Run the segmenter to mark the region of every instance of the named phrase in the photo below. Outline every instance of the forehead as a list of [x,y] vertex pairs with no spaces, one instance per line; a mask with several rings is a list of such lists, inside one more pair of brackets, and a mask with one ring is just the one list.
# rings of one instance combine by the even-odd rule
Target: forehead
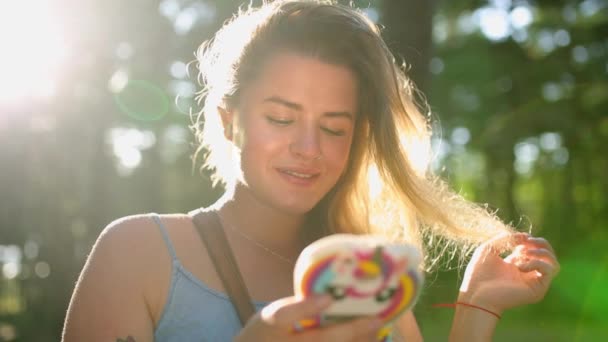
[[315,111],[348,111],[354,114],[357,108],[358,84],[355,74],[347,67],[328,63],[316,58],[289,52],[281,52],[273,55],[266,61],[256,78],[245,90],[245,98],[250,101],[261,101],[265,98],[272,96],[277,96],[299,104],[306,110]]

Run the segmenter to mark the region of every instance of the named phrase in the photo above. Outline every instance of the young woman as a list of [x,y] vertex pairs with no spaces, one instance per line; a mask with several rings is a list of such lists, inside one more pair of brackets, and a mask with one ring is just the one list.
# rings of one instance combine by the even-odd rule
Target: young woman
[[[381,323],[368,317],[296,334],[290,331],[295,322],[322,312],[332,301],[327,297],[293,298],[293,262],[304,247],[319,237],[338,232],[376,234],[416,245],[423,251],[430,249],[422,241],[441,241],[440,251],[452,246],[478,246],[467,268],[456,307],[450,338],[456,341],[490,341],[499,316],[504,310],[541,300],[560,265],[547,241],[514,231],[487,212],[452,193],[428,169],[429,125],[413,99],[413,89],[380,37],[377,27],[355,9],[318,1],[279,1],[240,13],[217,33],[213,41],[200,49],[199,61],[205,87],[200,98],[205,104],[195,128],[202,149],[208,151],[205,164],[226,187],[225,195],[201,215],[218,216],[247,288],[259,311],[242,328],[203,243],[199,239],[190,214],[130,216],[111,223],[99,237],[80,277],[68,311],[63,338],[67,341],[227,341],[373,341]],[[415,341],[423,340],[411,310],[395,323],[394,338]],[[426,266],[431,266],[438,256],[426,252]],[[511,252],[504,260],[499,253],[509,246]]]

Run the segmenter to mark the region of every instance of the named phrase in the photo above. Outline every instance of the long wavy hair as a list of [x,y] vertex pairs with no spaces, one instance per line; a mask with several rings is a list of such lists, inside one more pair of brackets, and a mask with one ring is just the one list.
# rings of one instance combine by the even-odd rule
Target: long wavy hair
[[429,111],[425,105],[416,101],[416,90],[382,39],[378,27],[359,10],[329,1],[284,0],[266,3],[256,8],[250,7],[242,9],[218,31],[213,39],[204,43],[197,52],[202,89],[196,98],[203,107],[192,125],[199,145],[194,157],[204,151],[203,167],[213,170],[213,181],[224,183],[228,190],[234,187],[237,177],[230,143],[225,138],[217,107],[229,108],[238,104],[240,93],[258,76],[258,72],[271,55],[280,51],[288,51],[315,58],[328,63],[349,67],[357,77],[359,89],[359,105],[351,151],[346,169],[338,183],[309,214],[309,225],[321,229],[320,236],[337,232],[360,234],[369,233],[383,235],[392,240],[408,242],[418,246],[425,256],[425,265],[428,270],[449,251],[453,257],[458,250],[463,257],[475,246],[499,234],[513,230],[484,207],[467,201],[450,189],[429,167],[431,160]]

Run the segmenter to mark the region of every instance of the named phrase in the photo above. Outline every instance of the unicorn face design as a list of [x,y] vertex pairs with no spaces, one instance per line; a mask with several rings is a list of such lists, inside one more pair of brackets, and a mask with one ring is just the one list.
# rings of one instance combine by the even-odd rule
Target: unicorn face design
[[336,256],[336,260],[323,273],[321,277],[328,280],[326,282],[320,281],[314,292],[326,292],[334,298],[335,302],[326,312],[326,316],[351,316],[366,315],[383,312],[393,304],[393,300],[400,289],[399,277],[403,274],[407,266],[407,258],[395,259],[383,252],[381,247],[377,247],[373,253],[366,253],[362,251],[346,251]]
[[367,235],[335,234],[318,240],[307,247],[299,256],[294,271],[294,291],[296,296],[303,297],[326,293],[333,297],[334,301],[324,314],[298,321],[293,328],[296,333],[359,316],[377,316],[387,323],[377,336],[377,341],[389,341],[391,333],[390,322],[394,320],[401,314],[413,306],[420,292],[423,281],[423,275],[418,269],[421,259],[419,251],[413,246],[405,244],[393,244],[385,240]]
[[296,295],[308,295],[326,293],[334,297],[334,303],[324,312],[324,321],[336,321],[353,317],[375,315],[389,322],[414,304],[422,282],[422,276],[417,269],[420,259],[419,253],[412,246],[380,242],[364,236],[339,235],[323,238],[303,252],[296,265]]

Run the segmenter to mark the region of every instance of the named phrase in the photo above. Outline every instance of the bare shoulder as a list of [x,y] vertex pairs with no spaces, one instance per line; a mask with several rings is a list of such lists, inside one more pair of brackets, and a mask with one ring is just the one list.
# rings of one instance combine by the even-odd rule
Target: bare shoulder
[[151,259],[156,260],[159,253],[159,249],[155,248],[161,245],[162,239],[158,228],[155,229],[155,224],[151,215],[146,214],[123,217],[115,220],[106,226],[102,231],[96,241],[92,249],[88,262],[93,262],[97,261],[102,264],[111,264],[113,269],[117,271],[125,270],[131,273],[142,275],[146,272],[145,266]]
[[[154,322],[156,323],[163,309],[170,286],[172,266],[171,254],[169,246],[173,247],[177,258],[182,263],[187,263],[191,259],[190,255],[201,248],[196,238],[196,234],[193,228],[191,218],[185,214],[167,214],[163,215],[149,214],[144,214],[124,217],[116,220],[109,224],[102,232],[94,248],[106,249],[112,256],[112,263],[128,272],[137,272],[137,279],[133,285],[138,285],[144,296]],[[168,234],[163,238],[162,229]]]
[[[107,243],[133,242],[150,239],[156,236],[155,232],[158,228],[155,229],[156,224],[153,217],[158,215],[155,214],[139,214],[119,218],[113,221],[106,226],[100,234],[96,244],[107,241]],[[158,216],[163,222],[172,221],[176,218],[187,217],[186,215],[178,214],[173,214],[171,215],[159,215]]]
[[[173,268],[169,246],[173,248],[176,258],[179,262],[180,266],[206,285],[219,291],[223,291],[223,287],[204,246],[196,231],[191,216],[184,214],[176,214],[154,215],[147,214],[124,217],[113,222],[106,227],[100,236],[99,242],[108,246],[117,259],[130,258],[130,263],[120,265],[119,267],[138,270],[137,282],[144,296],[154,323],[158,323],[166,302],[171,282],[171,272]],[[166,237],[162,236],[160,224],[166,233]]]
[[[170,241],[174,238],[178,240],[182,239],[184,236],[188,236],[191,224],[190,218],[184,214],[157,215],[153,214],[139,214],[120,218],[107,225],[100,234],[92,250],[93,254],[99,248],[100,252],[107,251],[115,258],[121,258],[129,255],[129,259],[116,266],[121,267],[122,264],[126,267],[132,262],[146,264],[151,260],[155,260],[159,258],[167,259],[169,256],[167,245],[163,238],[159,224],[168,232]],[[154,222],[157,217],[161,222]]]
[[153,223],[148,215],[141,214],[119,218],[111,222],[102,230],[93,247],[93,249],[102,247],[110,247],[114,246],[118,247],[122,244],[134,243],[139,239],[145,238],[145,231],[150,229],[146,227],[149,226]]
[[152,230],[154,223],[149,215],[142,215],[144,214],[124,217],[114,220],[103,229],[93,246],[85,266],[94,266],[89,264],[93,263],[98,266],[111,264],[113,270],[119,270],[126,268],[133,272],[143,271],[140,269],[128,269],[136,264],[143,262],[146,257],[151,257],[147,253],[150,249],[146,247],[155,240],[157,234]]
[[[135,215],[117,219],[106,226],[100,234],[89,255],[78,280],[71,299],[64,327],[64,337],[65,341],[80,340],[113,340],[122,336],[133,336],[137,340],[152,340],[155,317],[161,305],[161,295],[168,290],[171,270],[171,259],[159,230],[151,215]],[[179,220],[180,215],[168,215],[163,221]]]

